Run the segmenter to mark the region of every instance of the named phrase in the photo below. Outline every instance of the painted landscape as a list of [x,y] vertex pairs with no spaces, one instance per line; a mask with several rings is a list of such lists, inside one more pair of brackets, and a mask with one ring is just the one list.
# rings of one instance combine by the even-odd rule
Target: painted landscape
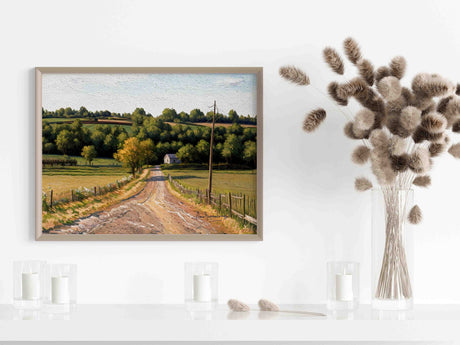
[[42,141],[42,233],[58,235],[125,234],[179,235],[188,234],[257,234],[257,86],[255,74],[119,74],[43,74]]

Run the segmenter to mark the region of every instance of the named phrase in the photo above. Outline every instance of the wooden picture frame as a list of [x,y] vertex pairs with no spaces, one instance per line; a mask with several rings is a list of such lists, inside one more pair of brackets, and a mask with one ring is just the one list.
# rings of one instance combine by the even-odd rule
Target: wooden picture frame
[[[160,241],[220,241],[224,240],[241,241],[261,241],[263,237],[263,179],[262,175],[263,155],[263,67],[174,67],[168,68],[162,67],[38,67],[35,70],[36,136],[35,140],[36,152],[36,176],[35,180],[36,188],[35,194],[36,206],[36,221],[35,238],[39,241]],[[253,205],[257,213],[256,220],[256,233],[243,233],[235,234],[231,233],[203,234],[130,234],[66,233],[52,233],[43,227],[42,219],[43,211],[43,201],[47,205],[46,193],[42,189],[43,151],[42,145],[43,105],[43,78],[48,74],[58,75],[64,74],[166,74],[214,75],[255,74],[256,82],[257,115],[256,122],[256,146],[257,150],[256,167],[256,201]],[[55,207],[52,199],[50,207]],[[198,192],[197,196],[202,196],[202,192]],[[233,196],[231,194],[228,200],[232,200]],[[213,194],[210,199],[215,201]],[[98,195],[96,188],[94,196]],[[239,213],[234,210],[234,215]],[[243,224],[248,223],[243,219]],[[72,203],[74,197],[72,191]],[[252,217],[248,216],[249,222]]]

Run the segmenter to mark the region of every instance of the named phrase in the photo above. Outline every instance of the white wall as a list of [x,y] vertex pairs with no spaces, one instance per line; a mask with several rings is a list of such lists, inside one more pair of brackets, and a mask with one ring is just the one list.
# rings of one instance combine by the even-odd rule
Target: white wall
[[[0,82],[2,125],[0,140],[0,179],[2,183],[0,203],[0,303],[10,303],[12,296],[11,272],[13,260],[35,258],[79,263],[79,302],[84,303],[180,303],[183,298],[183,265],[184,261],[209,260],[220,262],[221,272],[221,300],[233,297],[254,303],[262,296],[284,303],[318,302],[325,299],[325,261],[333,259],[348,259],[361,261],[363,298],[369,300],[370,216],[369,195],[354,193],[353,179],[362,169],[352,165],[348,157],[355,144],[342,136],[343,119],[331,109],[328,120],[318,133],[308,136],[301,131],[302,114],[324,101],[310,89],[297,88],[279,79],[277,70],[280,65],[294,63],[308,70],[313,83],[323,89],[333,76],[321,61],[321,49],[326,45],[340,46],[345,36],[352,35],[361,43],[364,53],[377,65],[385,64],[395,55],[402,54],[408,59],[410,77],[420,71],[437,72],[460,82],[460,38],[456,21],[460,8],[458,1],[308,1],[66,1],[11,1],[2,1],[0,8],[1,55]],[[223,242],[201,243],[172,242],[38,243],[33,240],[34,222],[34,81],[33,70],[34,66],[264,66],[264,224],[264,241],[259,243]],[[416,293],[419,302],[460,302],[458,263],[460,259],[460,228],[458,199],[460,162],[446,156],[437,161],[431,190],[416,192],[416,199],[425,212],[425,221],[416,231]]]

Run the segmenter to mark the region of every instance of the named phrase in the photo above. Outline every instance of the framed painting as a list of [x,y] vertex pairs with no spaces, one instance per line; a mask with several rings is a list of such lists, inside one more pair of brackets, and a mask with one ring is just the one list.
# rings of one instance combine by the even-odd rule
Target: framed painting
[[259,67],[201,68],[71,68],[37,67],[36,72],[36,240],[262,240],[262,87],[263,69]]

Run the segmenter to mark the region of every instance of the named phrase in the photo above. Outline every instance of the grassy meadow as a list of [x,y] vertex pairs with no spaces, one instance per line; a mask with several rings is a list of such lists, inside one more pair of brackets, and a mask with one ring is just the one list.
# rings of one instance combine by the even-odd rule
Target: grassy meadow
[[[257,177],[256,170],[213,170],[213,190],[223,193],[227,193],[229,192],[237,194],[242,193],[252,198],[256,198]],[[169,174],[183,185],[192,188],[198,188],[203,190],[208,187],[208,170],[190,169],[184,169],[178,166],[177,168],[169,168],[163,172]]]
[[[42,169],[42,189],[45,193],[52,189],[55,196],[66,193],[70,193],[70,190],[81,189],[86,188],[90,189],[96,186],[103,186],[121,179],[130,175],[129,170],[121,166],[120,163],[113,159],[103,158],[95,158],[92,166],[87,165],[86,161],[81,157],[75,156],[71,156],[68,158],[77,159],[77,166],[55,166],[51,167],[47,166]],[[62,155],[43,155],[44,159],[56,158],[57,159],[63,159]]]

